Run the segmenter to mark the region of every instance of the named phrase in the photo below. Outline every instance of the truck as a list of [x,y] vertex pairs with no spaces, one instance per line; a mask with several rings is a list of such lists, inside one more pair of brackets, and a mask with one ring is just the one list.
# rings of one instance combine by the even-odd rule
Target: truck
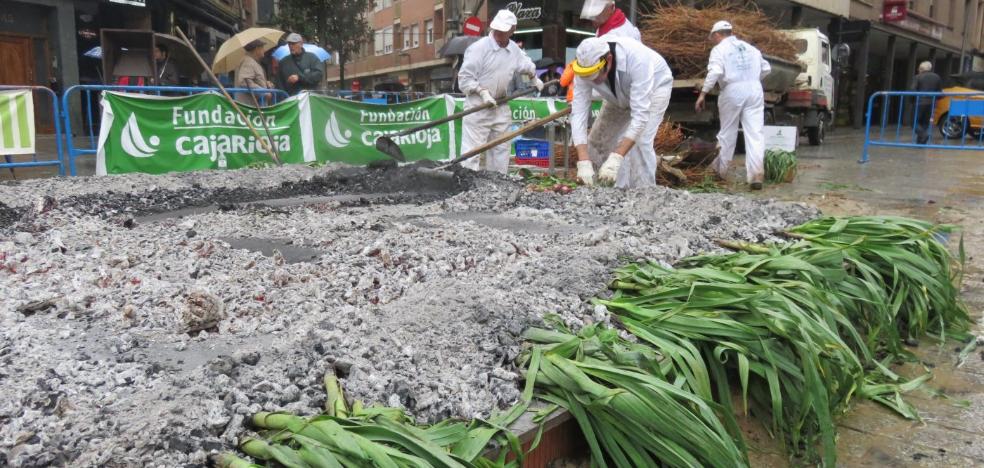
[[[773,125],[797,126],[801,135],[806,135],[810,144],[815,146],[822,144],[829,124],[833,120],[834,104],[834,86],[831,45],[827,36],[817,29],[806,29],[784,30],[794,41],[798,49],[797,63],[770,56],[763,56],[771,65],[772,71],[763,81],[766,110],[766,124]],[[695,112],[694,107],[703,78],[674,80],[672,99],[667,111],[668,120],[678,123],[702,136],[709,136],[719,125],[717,106],[712,103],[716,90],[708,99],[708,104],[703,112]]]

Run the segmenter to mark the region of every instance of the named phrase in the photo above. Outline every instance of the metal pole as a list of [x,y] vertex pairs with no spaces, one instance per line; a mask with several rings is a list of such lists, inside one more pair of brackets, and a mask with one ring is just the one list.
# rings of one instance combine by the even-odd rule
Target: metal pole
[[632,24],[637,26],[637,0],[631,0],[630,3],[630,21]]
[[964,18],[965,18],[963,26],[961,46],[960,57],[960,65],[957,73],[960,74],[964,73],[964,67],[966,52],[966,45],[970,19],[970,12],[968,11],[971,4],[971,0],[966,0],[964,3]]

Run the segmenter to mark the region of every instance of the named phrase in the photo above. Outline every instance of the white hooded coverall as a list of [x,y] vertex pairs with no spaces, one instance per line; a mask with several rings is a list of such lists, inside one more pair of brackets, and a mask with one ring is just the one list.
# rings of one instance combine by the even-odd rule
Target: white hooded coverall
[[720,147],[720,152],[713,166],[717,173],[724,177],[731,163],[735,150],[739,125],[739,120],[744,133],[747,179],[748,183],[763,182],[764,176],[764,98],[761,79],[770,73],[771,68],[758,49],[732,35],[723,40],[711,50],[707,75],[702,90],[707,94],[717,83],[721,89],[718,101],[721,128],[717,136]]
[[669,102],[672,89],[673,76],[666,62],[658,53],[633,39],[604,36],[606,41],[615,46],[614,90],[609,84],[609,79],[600,84],[576,76],[572,105],[572,137],[574,145],[587,144],[587,126],[593,93],[611,105],[612,111],[599,116],[594,125],[610,129],[610,133],[604,136],[615,144],[623,138],[633,139],[635,143],[625,158],[616,177],[615,186],[619,188],[640,188],[654,186],[657,167],[657,161],[653,144],[655,136]]
[[[458,75],[459,86],[466,96],[464,109],[483,105],[479,92],[486,88],[496,100],[506,96],[510,82],[517,73],[535,74],[535,64],[511,39],[506,47],[499,47],[491,34],[468,46],[465,52],[462,66]],[[512,120],[509,104],[503,104],[494,108],[473,113],[463,118],[461,150],[462,154],[493,140],[506,132]],[[485,152],[486,169],[506,174],[508,170],[509,154],[509,143],[504,143]],[[468,169],[476,170],[480,169],[480,157],[474,157],[461,164]]]
[[[628,116],[628,109],[624,109],[614,106],[607,101],[603,101],[600,111],[591,128],[588,139],[588,148],[589,156],[596,168],[600,167],[619,141],[610,137],[615,132],[619,132],[619,128],[611,129],[611,122],[620,122]],[[606,39],[621,37],[628,37],[641,42],[641,35],[639,31],[630,21],[626,20],[623,24],[613,29],[600,37]]]

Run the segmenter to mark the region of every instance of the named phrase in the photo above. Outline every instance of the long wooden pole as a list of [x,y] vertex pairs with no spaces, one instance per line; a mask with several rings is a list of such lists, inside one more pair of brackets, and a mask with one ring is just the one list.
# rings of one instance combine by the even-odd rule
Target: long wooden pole
[[[260,116],[262,124],[269,141],[272,141],[272,136],[265,115],[257,98],[253,89],[248,80],[243,82],[245,82],[250,95],[256,107],[256,109]],[[279,151],[275,147],[271,145],[274,154],[279,161]]]
[[283,165],[280,159],[273,149],[271,141],[264,140],[253,126],[248,118],[242,111],[211,70],[211,69],[197,52],[180,27],[175,27],[180,37],[191,51],[200,64],[206,71],[210,78],[216,85],[222,93],[246,124],[256,139],[262,143],[266,150],[277,165]]
[[451,161],[436,167],[435,170],[441,170],[469,159],[501,144],[506,143],[523,134],[569,114],[571,113],[572,107],[568,106],[567,108],[547,116],[542,119],[534,121],[514,131],[502,135],[487,143],[469,151],[463,154]]

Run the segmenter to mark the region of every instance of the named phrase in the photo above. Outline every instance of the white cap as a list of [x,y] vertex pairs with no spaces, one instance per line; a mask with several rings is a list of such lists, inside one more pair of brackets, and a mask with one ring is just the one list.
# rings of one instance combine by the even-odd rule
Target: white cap
[[[603,39],[595,37],[591,37],[583,40],[576,49],[576,54],[575,73],[578,73],[578,68],[590,68],[598,64],[610,51],[609,44]],[[597,72],[587,76],[579,75],[589,79],[593,79]]]
[[722,20],[716,22],[711,29],[710,34],[713,34],[719,31],[727,30],[729,31],[733,29],[732,24],[727,21]]
[[287,36],[286,41],[288,43],[292,43],[303,42],[303,39],[301,35],[297,33],[291,33]]
[[517,17],[511,11],[505,10],[499,10],[495,17],[493,19],[490,24],[490,28],[498,31],[507,32],[517,25]]
[[592,19],[600,15],[604,9],[609,4],[614,3],[614,0],[585,0],[581,12],[580,17],[583,19]]

